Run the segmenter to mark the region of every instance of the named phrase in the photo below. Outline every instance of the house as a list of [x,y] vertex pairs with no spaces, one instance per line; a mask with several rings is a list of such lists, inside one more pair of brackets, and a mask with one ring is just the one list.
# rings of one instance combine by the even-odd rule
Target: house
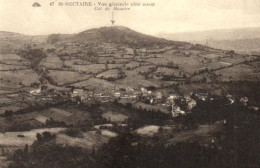
[[94,93],[94,97],[100,97],[102,94],[103,93]]
[[48,119],[47,117],[40,115],[39,115],[33,119],[35,119],[35,120],[41,123],[45,124]]
[[88,96],[86,95],[81,95],[80,98],[81,101],[87,100],[88,98]]
[[259,109],[259,107],[254,106],[250,106],[249,109],[256,111],[260,110]]
[[192,107],[193,109],[196,105],[197,104],[195,100],[193,99],[192,99],[186,104],[188,105],[188,109],[191,110],[192,110]]
[[130,95],[129,97],[133,99],[136,99],[137,97],[137,95]]
[[147,49],[145,48],[139,48],[141,49],[137,49],[135,50],[139,53],[146,53],[147,51]]
[[228,94],[226,96],[229,100],[231,105],[232,104],[236,101],[235,100],[234,97],[232,95]]
[[72,94],[71,96],[74,97],[79,96],[83,96],[84,94],[84,90],[82,89],[73,89]]
[[156,92],[156,95],[155,95],[157,99],[162,99],[162,92]]
[[121,93],[120,92],[116,92],[115,94],[114,92],[114,97],[115,97],[119,98],[121,95]]
[[126,94],[123,94],[121,98],[129,98],[129,95],[125,93]]
[[53,95],[44,95],[43,97],[42,95],[42,100],[47,101],[53,101]]
[[94,91],[86,91],[85,93],[88,97],[93,98],[94,93],[92,92]]
[[30,94],[35,95],[39,95],[41,92],[41,88],[38,88],[30,91]]
[[174,94],[170,94],[168,98],[166,99],[171,100],[173,100],[177,98],[178,96]]
[[111,97],[108,95],[110,94],[103,93],[102,94],[101,92],[100,97],[105,98]]
[[126,92],[131,93],[135,92],[134,91],[134,89],[129,87],[127,87],[126,90]]
[[181,114],[181,115],[185,114],[185,111],[181,110],[179,106],[176,106],[172,105],[172,116],[175,117]]
[[187,102],[188,102],[192,100],[190,96],[186,96],[184,97],[186,101]]
[[141,93],[146,94],[148,93],[146,92],[148,92],[146,88],[142,87],[141,89]]
[[247,104],[249,100],[247,97],[242,97],[240,100],[241,103],[245,105],[247,105]]
[[194,95],[199,99],[204,101],[208,98],[208,94],[206,93],[198,93]]

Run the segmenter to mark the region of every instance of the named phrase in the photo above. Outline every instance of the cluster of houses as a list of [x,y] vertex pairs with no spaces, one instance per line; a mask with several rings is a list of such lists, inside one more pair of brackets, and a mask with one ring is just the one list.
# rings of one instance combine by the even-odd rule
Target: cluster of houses
[[77,99],[77,101],[82,102],[90,100],[98,100],[102,102],[106,102],[113,101],[116,99],[120,99],[137,100],[147,104],[161,104],[165,103],[167,104],[171,104],[171,100],[173,97],[171,94],[167,99],[163,94],[161,91],[155,91],[147,90],[149,89],[143,87],[139,90],[128,87],[124,88],[117,89],[119,88],[117,88],[110,90],[103,91],[93,90],[90,91],[79,88],[75,88],[71,90],[71,98],[73,99]]
[[78,98],[78,101],[85,102],[83,101],[92,100],[98,100],[102,102],[114,101],[116,99],[133,99],[133,100],[138,98],[142,95],[147,95],[152,92],[146,90],[148,89],[142,88],[141,91],[133,89],[133,88],[128,87],[126,88],[119,88],[121,89],[116,88],[112,90],[108,90],[104,91],[94,90],[90,91],[79,88],[72,89],[71,94],[71,98]]
[[[87,103],[88,101],[95,100],[102,102],[111,102],[115,100],[121,100],[123,99],[131,101],[135,100],[142,103],[150,105],[158,106],[164,106],[171,110],[172,115],[176,116],[187,113],[184,111],[191,111],[197,104],[196,100],[206,101],[207,100],[214,100],[214,98],[210,97],[208,93],[200,92],[189,94],[191,95],[182,96],[175,94],[164,94],[160,91],[156,90],[149,90],[143,86],[139,89],[134,89],[130,87],[123,88],[119,88],[115,87],[114,89],[108,90],[87,90],[80,88],[73,88],[69,91],[65,91],[61,92],[55,91],[51,92],[41,88],[36,88],[30,91],[29,90],[29,94],[32,99],[39,100],[43,102],[54,102],[57,98],[60,100],[70,100],[73,102],[77,102],[78,104],[83,103]],[[231,105],[235,102],[235,98],[231,95],[227,93],[226,97],[230,102]],[[243,104],[246,105],[248,104],[248,97],[243,97],[238,100]],[[254,110],[257,111],[260,109],[255,107],[254,106]],[[182,105],[186,105],[184,109]],[[195,96],[196,98],[192,97]]]
[[142,103],[150,105],[154,105],[165,106],[171,109],[174,116],[185,113],[175,102],[175,100],[180,98],[184,102],[188,105],[188,109],[190,110],[196,105],[196,101],[190,98],[190,96],[182,97],[175,94],[169,94],[165,95],[160,91],[149,90],[143,86],[139,89],[134,89],[130,87],[122,88],[116,88],[109,90],[87,90],[80,88],[71,88],[71,90],[66,92],[64,90],[63,92],[55,91],[51,92],[50,90],[43,89],[40,87],[29,91],[30,98],[36,101],[38,100],[42,102],[55,102],[56,99],[63,100],[71,100],[71,101],[79,104],[82,103],[86,103],[90,101],[94,100],[102,102],[111,102],[115,100],[121,100],[123,99],[131,101],[135,100]]
[[45,87],[41,86],[42,87],[35,88],[29,91],[29,96],[25,97],[28,99],[32,102],[43,103],[47,102],[52,103],[58,102],[64,100],[69,100],[69,95],[71,94],[67,91],[59,91],[52,89],[47,90]]
[[155,91],[147,90],[149,89],[143,87],[139,90],[134,89],[129,87],[126,88],[114,89],[110,91],[85,91],[87,90],[76,88],[78,89],[72,89],[71,96],[71,98],[75,101],[79,103],[84,102],[82,103],[92,100],[97,100],[103,102],[107,102],[121,99],[132,100],[136,100],[143,103],[151,105],[156,105],[165,106],[171,109],[172,115],[175,116],[182,114],[185,114],[185,111],[181,110],[180,106],[175,103],[175,99],[179,99],[187,105],[187,109],[190,110],[194,107],[196,106],[196,101],[189,96],[183,96],[181,97],[175,94],[171,94],[166,96],[160,91]]

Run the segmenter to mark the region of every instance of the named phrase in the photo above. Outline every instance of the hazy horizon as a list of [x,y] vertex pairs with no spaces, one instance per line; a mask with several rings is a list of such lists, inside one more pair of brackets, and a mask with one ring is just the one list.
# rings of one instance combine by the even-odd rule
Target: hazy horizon
[[[193,31],[177,32],[164,32],[164,31],[153,33],[155,34],[148,34],[145,32],[140,32],[137,30],[135,30],[130,27],[125,26],[121,25],[115,25],[117,26],[112,26],[115,27],[120,26],[129,28],[130,29],[138,32],[141,33],[149,35],[155,36],[159,34],[175,34],[190,33],[203,32],[220,31],[231,30],[248,29],[255,29],[260,28],[260,26],[258,27],[240,27],[224,29],[217,29],[203,30]],[[97,29],[104,27],[112,27],[110,26],[99,26],[101,27],[97,27],[87,28],[78,32],[72,33],[58,33],[42,34],[28,34],[17,32],[10,31],[4,30],[0,30],[0,32],[6,32],[15,33],[31,36],[39,36],[43,35],[42,36],[54,34],[75,34],[92,29],[98,28]]]
[[[139,7],[133,8],[129,11],[115,11],[115,15],[116,25],[124,26],[134,30],[145,34],[154,35],[160,33],[175,33],[192,32],[218,30],[229,29],[252,28],[260,27],[260,1],[256,0],[232,0],[228,1],[222,0],[217,1],[213,0],[197,0],[195,4],[193,0],[141,0],[138,2],[155,2],[155,7]],[[38,1],[43,7],[33,8],[32,4],[36,1],[32,0],[14,0],[10,1],[6,0],[0,0],[0,19],[1,23],[0,27],[0,31],[5,31],[19,33],[29,35],[69,34],[72,34],[93,28],[97,28],[107,26],[111,26],[111,11],[94,11],[93,9],[84,7],[61,7],[55,6],[53,7],[49,5],[51,1],[43,0]],[[100,2],[111,2],[107,0],[100,0]],[[128,0],[129,4],[135,0]],[[113,2],[121,2],[118,0],[113,0]]]

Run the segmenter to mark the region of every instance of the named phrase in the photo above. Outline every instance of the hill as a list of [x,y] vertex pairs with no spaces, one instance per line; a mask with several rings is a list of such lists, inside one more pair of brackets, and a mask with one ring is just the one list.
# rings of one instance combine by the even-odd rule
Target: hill
[[260,48],[259,46],[260,42],[260,38],[253,38],[251,39],[246,39],[228,40],[209,40],[207,44],[207,45],[211,47],[223,49],[230,50],[235,50],[239,52],[255,54],[260,53]]
[[62,41],[71,42],[86,42],[91,43],[89,42],[98,43],[96,42],[108,43],[125,44],[134,47],[143,47],[159,45],[172,44],[181,44],[181,43],[171,41],[160,38],[158,38],[140,33],[137,32],[126,27],[120,26],[115,26],[111,27],[106,27],[96,28],[84,31],[74,35],[61,35],[63,34],[50,35],[47,40],[53,43]]
[[[0,166],[10,164],[9,168],[28,167],[40,167],[44,168],[55,167],[69,168],[73,167],[82,168],[89,167],[96,168],[105,167],[109,168],[130,167],[179,167],[241,167],[255,168],[259,162],[256,158],[258,151],[259,114],[260,94],[260,57],[256,55],[246,55],[235,52],[211,48],[203,45],[171,41],[142,34],[125,27],[104,27],[85,31],[77,34],[54,34],[47,36],[30,36],[7,32],[1,32],[0,44],[3,50],[0,54]],[[249,155],[246,159],[245,150]]]
[[[2,48],[2,70],[0,77],[5,80],[9,81],[14,80],[16,85],[23,85],[24,81],[16,73],[21,73],[25,75],[30,75],[23,72],[26,68],[34,72],[35,76],[41,78],[42,83],[46,80],[50,84],[56,87],[72,87],[87,88],[105,90],[110,90],[116,86],[121,87],[129,87],[139,89],[142,87],[154,87],[163,89],[180,83],[199,82],[211,83],[215,81],[224,82],[247,80],[248,81],[257,81],[259,77],[257,66],[258,56],[244,55],[212,48],[202,45],[167,40],[143,34],[122,26],[116,26],[112,27],[104,27],[87,30],[76,34],[54,34],[47,36],[29,36],[15,33],[3,32],[0,41]],[[36,77],[33,82],[27,85],[35,85],[35,83],[40,83]]]
[[258,44],[260,39],[260,28],[258,27],[256,28],[250,28],[228,29],[219,30],[203,31],[194,32],[174,33],[163,33],[157,34],[157,36],[171,40],[175,40],[191,42],[210,46],[210,47],[222,49],[226,49],[230,50],[230,49],[238,51],[247,51],[251,52],[256,51],[260,51]]
[[47,36],[40,35],[36,36],[31,36],[17,33],[2,31],[0,31],[0,53],[14,53],[15,50],[23,48],[26,44],[33,43],[37,43],[37,44],[41,43],[45,43],[47,38]]

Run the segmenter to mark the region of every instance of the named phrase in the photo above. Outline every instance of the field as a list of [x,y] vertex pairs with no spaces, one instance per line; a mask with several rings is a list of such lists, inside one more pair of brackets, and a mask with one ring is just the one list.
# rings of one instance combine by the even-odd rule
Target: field
[[90,115],[88,112],[80,110],[77,110],[73,108],[69,108],[65,110],[64,110],[61,108],[51,108],[41,111],[28,114],[24,115],[27,116],[34,116],[35,118],[39,118],[39,116],[45,117],[49,119],[51,118],[56,121],[60,121],[64,122],[68,125],[82,122],[87,119],[88,119]]
[[21,70],[28,69],[28,67],[21,65],[17,66],[19,65],[10,65],[0,64],[0,71],[12,71]]
[[50,108],[51,111],[58,114],[63,115],[67,117],[70,117],[72,114],[70,112],[63,110],[55,108]]
[[68,66],[79,65],[87,65],[91,64],[91,63],[85,60],[81,59],[72,59],[64,61],[64,65]]
[[[31,145],[36,139],[36,135],[37,133],[41,133],[47,131],[51,133],[57,133],[65,129],[63,128],[45,128],[43,129],[35,129],[30,131],[18,132],[10,132],[0,133],[0,143],[1,145],[14,146],[22,147],[23,148],[26,144]],[[18,135],[23,135],[24,137],[19,138]]]
[[[133,88],[139,88],[141,86],[151,86],[149,85],[153,86],[157,84],[151,82],[147,80],[145,80],[144,76],[138,74],[137,71],[125,71],[126,75],[126,77],[125,78],[114,81],[115,84],[117,85],[126,87],[129,86]],[[136,80],[133,80],[134,79]]]
[[33,119],[35,119],[35,120],[42,123],[43,124],[45,124],[48,119],[47,117],[40,115],[39,115]]
[[[82,110],[72,106],[67,107],[61,106],[62,107],[53,108],[49,108],[42,110],[35,111],[22,114],[17,114],[13,115],[12,121],[4,118],[0,118],[0,131],[6,131],[15,129],[20,130],[24,130],[42,128],[46,123],[47,119],[49,120],[51,119],[55,121],[64,122],[66,125],[77,124],[83,123],[84,121],[89,119],[91,116],[89,112],[85,110]],[[1,107],[1,112],[0,114],[3,114],[5,110],[11,110],[15,111],[18,109],[23,108],[22,104],[17,104],[17,108],[16,108],[15,104],[9,107],[8,109],[9,106]]]
[[167,59],[169,63],[169,61],[171,61],[176,65],[178,65],[180,70],[181,70],[188,73],[193,73],[198,70],[204,67],[203,63],[199,60],[202,60],[202,58],[197,56],[192,56],[194,55],[187,57],[182,55],[176,54],[172,54],[169,52],[165,52],[167,53],[162,54],[163,58]]
[[180,70],[171,68],[159,67],[158,68],[155,72],[152,73],[156,75],[156,74],[161,75],[170,75],[176,77],[182,77],[184,73]]
[[109,70],[101,73],[96,76],[98,78],[105,79],[112,78],[116,79],[119,78],[120,75],[119,74],[120,71],[116,69],[114,70]]
[[39,77],[34,71],[30,69],[25,69],[27,70],[10,71],[0,71],[0,78],[5,80],[10,81],[13,83],[18,84],[23,84],[25,86],[29,86],[33,83],[40,83],[39,81]]
[[138,128],[136,131],[136,133],[144,136],[153,136],[154,134],[159,132],[159,126],[153,125],[148,125],[150,126],[141,127],[143,128]]
[[124,68],[129,69],[134,69],[138,67],[139,65],[139,63],[137,62],[132,61],[124,66],[126,67]]
[[3,54],[5,55],[0,55],[0,63],[8,65],[24,66],[29,65],[29,61],[24,59],[18,55],[14,54]]
[[41,61],[40,65],[42,65],[47,68],[54,69],[61,69],[63,67],[63,63],[61,59],[57,56],[51,55],[53,56],[49,56],[45,58]]
[[28,107],[28,104],[19,102],[14,102],[14,103],[6,105],[4,105],[4,106],[0,108],[0,114],[5,114],[3,113],[7,110],[11,110],[14,111]]
[[149,111],[149,110],[152,111],[161,111],[163,113],[168,114],[170,113],[168,109],[162,106],[155,106],[147,104],[140,102],[138,102],[134,104],[133,107],[137,109],[145,109]]
[[231,57],[220,59],[223,61],[233,64],[240,63],[244,61],[246,59],[241,57],[241,56],[235,56],[237,57],[229,58]]
[[201,144],[211,143],[214,142],[215,138],[214,137],[210,137],[215,133],[216,133],[220,132],[223,126],[222,123],[218,123],[220,124],[206,125],[200,125],[198,129],[194,130],[191,130],[186,132],[182,132],[175,135],[174,134],[174,138],[170,139],[166,145],[166,146],[171,145],[173,145],[179,142],[188,142],[186,141],[198,142]]
[[209,59],[216,59],[221,58],[226,56],[222,53],[221,54],[219,53],[213,53],[215,54],[210,53],[204,54],[199,52],[198,51],[195,55],[199,53],[201,56]]
[[113,60],[115,60],[113,56],[108,56],[110,57],[100,57],[98,60],[99,63],[102,64],[106,64],[107,63],[108,64],[114,62],[112,63],[117,63]]
[[54,82],[55,82],[59,85],[62,85],[68,83],[72,83],[76,82],[75,83],[79,81],[88,79],[89,77],[89,76],[85,74],[81,74],[77,72],[69,71],[63,71],[49,70],[48,76],[52,78]]
[[109,69],[120,69],[124,67],[126,65],[122,64],[107,64],[108,68]]
[[106,119],[111,121],[114,122],[121,122],[125,121],[128,117],[128,116],[118,113],[117,113],[110,111],[105,113],[104,114],[103,112],[102,117],[106,118]]
[[71,68],[76,71],[79,72],[84,72],[88,74],[97,73],[99,73],[105,70],[105,64],[91,64],[89,65],[72,65]]
[[141,66],[135,69],[134,72],[136,72],[140,73],[138,72],[143,73],[148,73],[152,71],[149,69],[154,68],[156,67],[151,65],[149,66]]
[[22,87],[21,85],[14,83],[13,84],[10,80],[2,78],[0,80],[0,88],[1,88],[0,90],[4,92],[13,91],[19,91],[17,90],[22,88]]
[[217,61],[212,63],[207,64],[207,68],[210,70],[214,70],[220,68],[228,67],[229,66],[233,64],[227,62],[221,61]]
[[6,60],[21,60],[21,57],[19,55],[13,54],[0,54],[0,59],[1,61]]
[[101,133],[101,135],[97,134],[93,131],[91,131],[83,133],[83,137],[81,138],[70,137],[66,135],[62,134],[58,134],[55,141],[56,141],[57,144],[59,144],[71,146],[75,146],[89,149],[90,150],[94,148],[92,147],[96,147],[96,148],[104,144],[105,143],[107,143],[110,138],[116,136],[115,133],[105,130],[104,129]]
[[18,55],[14,54],[7,54],[3,55],[0,55],[0,79],[10,83],[10,85],[12,85],[11,83],[15,84],[16,85],[20,85],[29,86],[33,83],[39,83],[39,78],[37,74],[32,70],[28,67],[29,63],[29,62],[25,60]]
[[224,82],[231,81],[259,81],[260,77],[260,76],[259,72],[254,72],[251,66],[245,65],[239,65],[228,68],[221,70],[215,72],[215,74],[220,75],[218,78],[219,81],[226,81]]
[[164,57],[160,58],[152,58],[148,59],[149,62],[155,65],[166,65],[170,62],[165,58]]
[[92,78],[88,79],[88,80],[73,84],[72,86],[80,87],[80,88],[84,87],[89,89],[92,90],[96,88],[102,89],[106,90],[104,89],[108,89],[110,90],[114,88],[115,86],[115,85],[105,80],[100,79],[96,78]]

